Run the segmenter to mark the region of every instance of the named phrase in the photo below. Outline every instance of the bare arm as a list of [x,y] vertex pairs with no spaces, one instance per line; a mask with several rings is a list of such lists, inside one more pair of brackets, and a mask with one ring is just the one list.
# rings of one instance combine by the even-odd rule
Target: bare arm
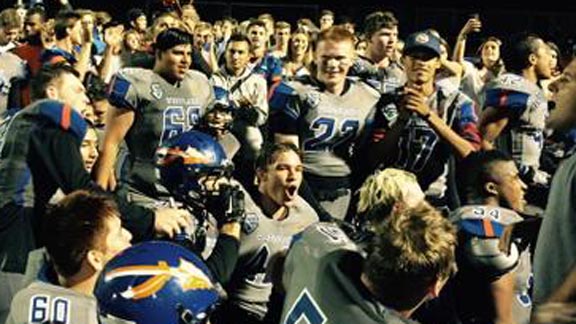
[[90,62],[91,55],[92,39],[93,41],[92,35],[92,31],[87,28],[83,25],[82,35],[83,33],[83,41],[79,55],[78,55],[76,64],[74,66],[75,70],[80,74],[80,80],[84,80],[85,76],[88,71]]
[[104,33],[104,40],[106,44],[106,47],[102,61],[99,67],[99,72],[102,79],[107,83],[109,82],[112,76],[116,71],[112,70],[114,61],[120,60],[120,56],[123,31],[123,26],[118,26],[116,27],[111,27],[106,29]]
[[481,116],[480,123],[480,130],[482,137],[482,149],[492,149],[494,146],[494,141],[501,133],[507,125],[509,121],[509,117],[505,110],[493,108],[494,107],[487,107],[483,112]]
[[514,296],[514,286],[516,274],[515,271],[511,271],[494,282],[490,283],[490,290],[494,303],[495,316],[494,323],[497,324],[513,324],[514,322],[512,315],[512,311]]
[[476,18],[470,18],[462,28],[458,35],[453,52],[453,58],[452,56],[453,61],[457,62],[462,64],[464,62],[464,58],[466,49],[466,40],[469,33],[479,31],[482,25],[480,20]]
[[121,109],[111,106],[108,111],[107,118],[107,123],[102,150],[96,168],[96,180],[99,185],[106,189],[114,189],[114,168],[119,145],[134,122],[135,112],[128,109]]
[[419,90],[409,87],[405,88],[406,93],[405,108],[416,113],[427,121],[429,125],[444,141],[448,142],[460,157],[465,157],[472,152],[476,150],[472,144],[453,130],[434,112],[430,108],[426,103],[426,99]]

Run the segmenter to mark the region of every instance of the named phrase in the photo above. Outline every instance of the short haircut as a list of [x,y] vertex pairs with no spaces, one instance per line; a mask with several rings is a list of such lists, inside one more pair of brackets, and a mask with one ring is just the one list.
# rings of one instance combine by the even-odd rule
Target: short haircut
[[112,19],[111,15],[107,12],[103,11],[99,11],[95,13],[95,21],[96,25],[101,26],[105,25],[112,21]]
[[251,46],[251,42],[248,36],[244,34],[240,33],[233,33],[230,37],[226,45],[226,49],[232,42],[247,42],[249,49]]
[[368,255],[364,263],[364,272],[378,296],[385,300],[385,304],[393,309],[402,310],[414,308],[426,296],[431,285],[438,280],[446,280],[455,272],[456,268],[455,262],[456,230],[453,224],[426,202],[422,202],[417,207],[404,209],[395,212],[378,228],[374,240],[368,248]]
[[120,215],[113,199],[106,195],[83,190],[79,190],[68,195],[46,213],[43,231],[45,236],[49,238],[46,242],[46,249],[54,264],[56,271],[64,277],[68,278],[76,274],[80,271],[83,261],[89,251],[100,247],[98,242],[106,236],[106,230],[105,219]]
[[284,21],[277,21],[275,24],[275,29],[291,29],[291,25],[288,22]]
[[27,10],[26,17],[29,17],[33,15],[38,15],[40,16],[42,21],[45,21],[46,19],[46,12],[43,6],[35,6]]
[[96,102],[108,99],[108,91],[106,83],[98,76],[92,75],[87,84],[86,93],[91,102]]
[[127,14],[127,23],[129,24],[134,21],[138,19],[140,17],[145,15],[144,11],[138,8],[133,8],[129,10]]
[[399,22],[398,21],[392,12],[386,11],[384,12],[378,11],[367,15],[364,21],[364,33],[369,40],[375,32],[383,28],[391,29],[398,26]]
[[321,31],[318,35],[317,40],[317,44],[323,41],[328,42],[328,41],[337,42],[342,42],[346,41],[351,43],[353,47],[355,43],[355,36],[342,26],[338,25],[339,26],[333,26],[325,30]]
[[460,197],[464,204],[475,198],[483,198],[491,195],[484,189],[484,185],[488,182],[494,181],[494,166],[496,163],[513,161],[512,157],[502,151],[496,150],[489,150],[487,151],[483,151],[473,152],[460,162],[457,171],[457,187],[461,197]]
[[194,29],[194,33],[195,32],[202,30],[208,30],[212,31],[212,24],[211,24],[207,22],[198,22],[195,27]]
[[170,49],[176,46],[186,44],[193,45],[193,40],[192,36],[187,32],[177,28],[169,28],[159,33],[154,44],[154,50],[163,52]]
[[255,167],[256,165],[256,170],[266,170],[269,165],[275,163],[281,153],[288,152],[293,152],[299,156],[302,160],[302,153],[295,144],[284,142],[282,143],[271,143],[265,144],[259,155],[256,160]]
[[69,65],[65,63],[58,63],[51,65],[44,65],[36,75],[32,78],[31,83],[31,98],[33,101],[46,98],[46,90],[48,86],[63,75],[68,73],[73,75],[79,77],[78,72]]
[[[360,216],[364,215],[372,221],[381,222],[390,215],[396,202],[404,201],[405,197],[401,188],[409,184],[418,186],[418,182],[416,176],[412,173],[402,170],[391,168],[387,168],[372,175],[367,178],[359,190],[359,200],[357,210]],[[367,211],[370,211],[370,215],[368,215]]]
[[21,19],[19,15],[18,14],[16,9],[9,8],[4,10],[0,13],[0,28],[5,29],[11,29],[20,28],[21,26]]
[[330,16],[334,17],[335,16],[333,11],[325,9],[320,11],[320,17],[326,16]]
[[536,53],[538,46],[538,41],[543,41],[538,35],[531,33],[517,33],[519,34],[514,34],[508,39],[504,41],[501,50],[501,55],[507,70],[514,73],[519,73],[530,65],[529,60],[529,55]]
[[246,31],[251,30],[249,29],[253,27],[256,26],[266,29],[266,25],[265,22],[259,19],[251,19],[246,29]]
[[78,13],[71,11],[63,11],[65,12],[60,12],[56,18],[54,29],[55,33],[56,40],[61,40],[67,37],[68,33],[67,29],[72,28],[81,17]]

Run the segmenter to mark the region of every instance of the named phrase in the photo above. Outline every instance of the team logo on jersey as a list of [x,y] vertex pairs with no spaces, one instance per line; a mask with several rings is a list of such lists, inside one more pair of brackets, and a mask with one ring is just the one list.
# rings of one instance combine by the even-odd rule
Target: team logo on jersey
[[247,234],[251,234],[253,232],[257,229],[259,224],[259,220],[257,214],[253,213],[246,213],[246,216],[242,227],[244,232]]
[[164,93],[159,83],[152,83],[151,86],[150,91],[151,89],[151,95],[158,100],[159,100],[163,97]]
[[305,100],[308,106],[312,107],[316,107],[319,104],[320,100],[320,93],[319,93],[315,91],[310,91],[312,92],[307,93]]
[[162,289],[170,279],[175,278],[177,283],[180,284],[183,291],[194,290],[211,289],[213,285],[210,279],[198,268],[193,263],[181,258],[178,267],[171,267],[164,261],[159,261],[157,265],[137,265],[122,267],[116,269],[106,274],[105,281],[109,281],[118,278],[129,276],[152,276],[149,279],[135,286],[130,286],[124,291],[119,294],[124,298],[129,299],[138,300],[152,296]]

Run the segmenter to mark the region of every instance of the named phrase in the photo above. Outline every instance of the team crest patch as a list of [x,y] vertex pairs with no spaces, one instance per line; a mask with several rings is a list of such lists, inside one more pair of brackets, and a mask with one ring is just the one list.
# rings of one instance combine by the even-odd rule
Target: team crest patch
[[243,231],[247,234],[251,234],[253,232],[258,228],[259,224],[259,222],[257,214],[253,213],[246,213],[246,216],[242,227]]
[[307,94],[305,102],[306,102],[308,106],[315,107],[319,104],[320,100],[320,95],[318,92],[312,91]]
[[151,95],[158,100],[160,100],[163,96],[164,94],[160,84],[156,83],[152,83],[151,86]]
[[417,43],[424,44],[428,43],[429,39],[429,37],[428,35],[424,33],[419,33],[421,34],[416,35],[415,40]]

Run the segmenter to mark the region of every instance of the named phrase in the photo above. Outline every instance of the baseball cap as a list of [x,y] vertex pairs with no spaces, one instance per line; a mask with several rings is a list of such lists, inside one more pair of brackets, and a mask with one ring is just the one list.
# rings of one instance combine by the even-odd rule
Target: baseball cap
[[403,51],[406,56],[418,50],[425,50],[433,52],[436,56],[440,56],[441,52],[440,43],[440,39],[435,35],[429,31],[422,31],[411,34],[407,37],[405,41],[405,46]]

